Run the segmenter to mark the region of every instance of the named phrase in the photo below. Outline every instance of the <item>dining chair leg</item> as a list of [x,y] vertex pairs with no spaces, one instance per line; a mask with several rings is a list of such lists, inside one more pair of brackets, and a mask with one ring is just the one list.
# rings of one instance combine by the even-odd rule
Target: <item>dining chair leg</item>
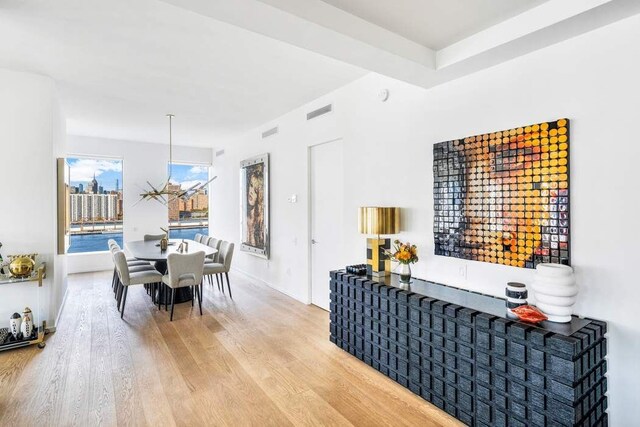
[[198,285],[196,285],[196,291],[198,295],[198,299],[200,315],[202,316],[202,284]]
[[192,294],[191,302],[192,308],[194,305],[194,301],[196,297],[195,292],[195,287],[193,286],[191,286],[191,290]]
[[223,273],[225,274],[227,282],[228,289],[229,291],[230,299],[232,299],[232,295],[230,285],[229,279],[228,272]]
[[171,304],[170,321],[174,320],[173,319],[174,310],[175,294],[175,289],[173,288],[171,288]]
[[216,275],[216,280],[218,289],[219,291],[221,290],[220,286],[220,282],[219,277],[216,273],[215,277]]
[[115,294],[116,290],[116,284],[117,284],[116,280],[118,276],[117,277],[117,272],[115,268],[114,269],[112,280],[112,289],[114,292]]
[[221,290],[223,294],[225,294],[224,287],[224,278],[221,273],[215,275],[217,276],[215,277],[219,278],[219,279],[221,283]]
[[124,292],[122,304],[121,313],[121,320],[123,317],[124,311],[126,303],[127,294],[128,290],[128,286],[124,287]]
[[157,297],[158,310],[161,310],[162,301],[163,293],[163,284],[164,283],[160,282],[158,284],[158,299]]
[[114,286],[114,297],[117,301],[118,299],[118,294],[121,283],[121,282],[118,276],[116,275]]
[[123,290],[123,285],[120,281],[117,285],[116,298],[117,309],[119,312],[120,308]]
[[[168,300],[171,295],[171,291],[170,290],[169,292],[165,284],[165,288],[164,290],[165,292],[164,297],[165,311],[168,311]],[[168,294],[167,295],[167,290],[168,292]]]

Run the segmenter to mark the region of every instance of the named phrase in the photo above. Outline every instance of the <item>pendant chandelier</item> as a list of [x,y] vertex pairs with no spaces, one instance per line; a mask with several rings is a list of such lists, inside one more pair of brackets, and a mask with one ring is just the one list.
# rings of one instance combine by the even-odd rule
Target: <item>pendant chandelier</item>
[[140,199],[138,202],[146,200],[155,200],[166,206],[167,205],[175,200],[180,199],[186,200],[201,190],[202,190],[218,176],[215,176],[206,182],[204,183],[197,183],[187,189],[182,189],[178,183],[177,185],[177,189],[171,188],[176,186],[171,183],[173,165],[172,158],[172,121],[175,116],[172,114],[167,114],[169,121],[169,172],[168,179],[161,188],[153,186],[148,180],[147,183],[151,190],[144,191],[140,195]]

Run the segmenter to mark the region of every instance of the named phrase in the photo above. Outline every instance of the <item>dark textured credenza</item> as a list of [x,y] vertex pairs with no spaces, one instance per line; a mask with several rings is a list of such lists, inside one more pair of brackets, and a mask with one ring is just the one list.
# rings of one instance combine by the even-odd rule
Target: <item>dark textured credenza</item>
[[574,317],[570,324],[555,324],[546,321],[539,327],[506,318],[504,300],[439,284],[414,279],[409,289],[400,289],[397,275],[392,275],[384,283],[334,270],[330,275],[330,338],[333,343],[470,426],[607,426],[606,367],[606,322]]

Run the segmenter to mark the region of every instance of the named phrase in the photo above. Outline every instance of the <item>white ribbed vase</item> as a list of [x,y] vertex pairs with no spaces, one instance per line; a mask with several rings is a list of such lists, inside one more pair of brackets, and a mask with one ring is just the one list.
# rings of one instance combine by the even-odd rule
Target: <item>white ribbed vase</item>
[[573,307],[577,299],[578,289],[572,268],[565,265],[549,263],[537,264],[535,277],[532,287],[536,301],[537,306],[552,322],[567,323],[571,321],[571,316],[573,313]]

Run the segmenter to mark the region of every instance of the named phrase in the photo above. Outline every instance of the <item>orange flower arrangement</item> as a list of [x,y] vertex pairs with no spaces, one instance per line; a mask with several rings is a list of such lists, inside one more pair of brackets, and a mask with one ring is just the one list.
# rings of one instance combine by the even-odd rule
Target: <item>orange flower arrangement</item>
[[398,262],[402,264],[411,264],[416,263],[419,259],[417,255],[417,246],[412,244],[408,242],[404,243],[398,240],[394,240],[394,251],[385,250],[385,254],[390,257],[392,261]]

